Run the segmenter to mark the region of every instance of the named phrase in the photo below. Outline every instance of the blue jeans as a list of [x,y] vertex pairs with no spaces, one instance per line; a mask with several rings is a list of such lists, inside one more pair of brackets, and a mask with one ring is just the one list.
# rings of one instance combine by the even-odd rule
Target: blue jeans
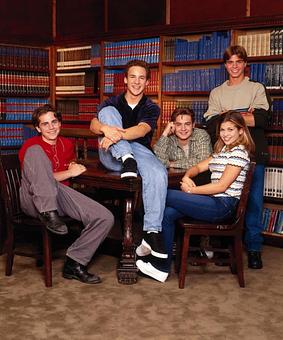
[[245,243],[248,251],[260,251],[262,246],[263,238],[261,234],[263,230],[262,217],[263,201],[264,179],[265,170],[264,165],[258,164],[255,168],[252,181],[247,207],[245,221]]
[[[163,165],[149,149],[137,142],[124,140],[120,140],[120,141],[112,145],[107,152],[100,148],[99,151],[99,158],[103,165],[107,168],[114,171],[121,171],[122,162],[121,161],[121,157],[129,153],[133,155],[137,163],[138,171],[142,179],[142,196],[144,208],[144,215],[143,230],[148,231],[162,231],[162,222],[165,205],[168,181],[168,176],[166,168]],[[108,106],[101,110],[98,115],[99,121],[110,126],[122,127],[122,119],[118,110],[112,106]]]
[[175,230],[175,221],[180,218],[185,216],[200,220],[211,222],[220,222],[230,217],[234,213],[239,200],[231,197],[217,197],[205,195],[190,194],[177,190],[168,190],[167,196],[166,207],[162,224],[162,227],[166,248],[168,255],[168,267],[170,267]]

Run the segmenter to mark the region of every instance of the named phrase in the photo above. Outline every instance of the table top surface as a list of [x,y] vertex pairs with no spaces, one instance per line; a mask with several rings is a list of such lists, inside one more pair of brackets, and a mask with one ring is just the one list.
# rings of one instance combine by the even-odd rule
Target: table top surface
[[[111,171],[105,168],[97,158],[92,160],[82,161],[82,163],[86,166],[87,170],[79,176],[74,178],[72,181],[75,183],[84,184],[95,187],[134,191],[140,189],[141,183],[141,179],[139,175],[137,178],[120,179],[120,172]],[[181,169],[169,169],[168,174],[169,186],[174,186],[179,185],[179,183],[184,174],[185,171]]]

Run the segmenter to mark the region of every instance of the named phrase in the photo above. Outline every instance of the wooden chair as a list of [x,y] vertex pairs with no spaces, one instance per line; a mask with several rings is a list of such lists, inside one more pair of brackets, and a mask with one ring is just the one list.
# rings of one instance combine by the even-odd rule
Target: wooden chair
[[80,128],[62,128],[60,134],[63,136],[74,140],[76,157],[79,160],[87,160],[89,157],[89,151],[94,152],[92,153],[97,153],[98,143],[98,136],[93,133],[88,129]]
[[[20,204],[19,191],[21,175],[20,165],[17,154],[10,154],[8,155],[0,155],[0,165],[1,187],[1,197],[4,203],[5,212],[6,234],[7,234],[4,249],[7,255],[6,260],[6,276],[11,276],[13,264],[15,254],[19,255],[35,257],[37,260],[37,264],[43,261],[45,283],[46,287],[52,287],[52,257],[51,236],[50,234],[40,220],[26,215],[21,211]],[[35,236],[36,232],[41,232],[42,242],[42,249],[38,253],[16,252],[15,249],[15,244],[16,234],[21,233],[26,235],[31,233],[31,236]],[[64,222],[69,226],[74,225],[81,227],[81,223],[68,217],[64,217]]]
[[[225,250],[221,249],[216,249],[222,251],[226,251],[229,255],[226,261],[230,266],[231,271],[233,274],[237,274],[238,280],[240,287],[245,287],[243,268],[243,261],[242,254],[243,250],[242,241],[242,234],[244,226],[244,220],[248,197],[253,174],[255,166],[255,162],[252,162],[249,169],[239,203],[236,212],[235,217],[228,221],[221,223],[211,223],[185,218],[177,220],[177,225],[182,232],[177,243],[177,248],[176,269],[179,270],[179,288],[184,288],[187,268],[187,262],[188,258],[192,261],[202,265],[208,262],[214,262],[218,259],[214,258],[210,259],[205,257],[199,258],[190,258],[189,255],[189,245],[191,235],[226,237],[230,237],[233,241],[232,246]],[[182,247],[180,247],[180,243],[182,243]]]

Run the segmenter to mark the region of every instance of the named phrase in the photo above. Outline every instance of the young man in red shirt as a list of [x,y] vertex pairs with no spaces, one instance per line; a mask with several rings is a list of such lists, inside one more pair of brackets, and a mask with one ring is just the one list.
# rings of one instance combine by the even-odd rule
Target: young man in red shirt
[[66,259],[63,270],[63,277],[69,279],[76,279],[84,283],[93,284],[102,282],[97,275],[88,273],[86,266],[90,261],[96,250],[113,226],[114,220],[112,213],[100,204],[69,187],[69,178],[78,176],[87,169],[84,166],[75,162],[74,145],[69,139],[59,136],[61,128],[61,116],[52,106],[47,104],[35,110],[32,117],[32,123],[40,135],[28,139],[23,145],[19,152],[19,157],[22,169],[22,175],[20,193],[21,209],[28,215],[39,218],[50,232],[61,235],[67,234],[68,230],[60,216],[66,215],[82,222],[84,226],[81,234],[67,250]]

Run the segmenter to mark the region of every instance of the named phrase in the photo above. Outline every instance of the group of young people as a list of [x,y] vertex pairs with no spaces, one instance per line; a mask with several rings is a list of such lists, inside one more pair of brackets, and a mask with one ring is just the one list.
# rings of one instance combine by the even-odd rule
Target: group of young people
[[[193,111],[187,108],[176,109],[157,143],[151,148],[152,138],[161,110],[144,92],[150,80],[150,69],[144,61],[138,60],[131,61],[126,65],[124,81],[126,86],[125,92],[105,100],[99,108],[98,117],[91,121],[90,130],[99,136],[99,158],[103,165],[110,170],[120,171],[122,181],[140,175],[142,180],[143,220],[143,236],[140,244],[136,249],[137,258],[136,265],[141,272],[161,282],[166,281],[170,271],[176,219],[185,216],[210,221],[221,221],[233,215],[240,197],[251,157],[255,156],[257,163],[247,210],[245,236],[245,241],[248,253],[249,268],[262,269],[261,250],[262,241],[261,232],[262,228],[261,219],[263,200],[264,163],[267,158],[267,146],[264,141],[264,129],[267,123],[270,107],[264,86],[245,77],[245,68],[247,64],[247,54],[243,47],[235,45],[228,48],[224,54],[224,62],[229,78],[225,83],[211,91],[207,111],[204,115],[207,122],[207,131],[195,127],[195,120]],[[99,245],[107,235],[114,223],[114,218],[111,212],[100,204],[71,188],[68,180],[72,177],[78,176],[87,169],[76,162],[73,145],[69,140],[60,136],[62,117],[52,106],[46,105],[35,110],[32,121],[39,135],[26,141],[19,152],[22,169],[22,181],[20,195],[22,208],[25,213],[39,218],[52,233],[65,234],[69,231],[59,216],[67,215],[83,222],[84,228],[75,242],[68,248],[63,269],[63,277],[91,284],[102,282],[98,275],[87,272],[87,266]],[[171,167],[187,170],[180,184],[180,190],[168,190],[168,175],[166,170]],[[211,173],[211,183],[197,186],[193,178],[208,169]]]

